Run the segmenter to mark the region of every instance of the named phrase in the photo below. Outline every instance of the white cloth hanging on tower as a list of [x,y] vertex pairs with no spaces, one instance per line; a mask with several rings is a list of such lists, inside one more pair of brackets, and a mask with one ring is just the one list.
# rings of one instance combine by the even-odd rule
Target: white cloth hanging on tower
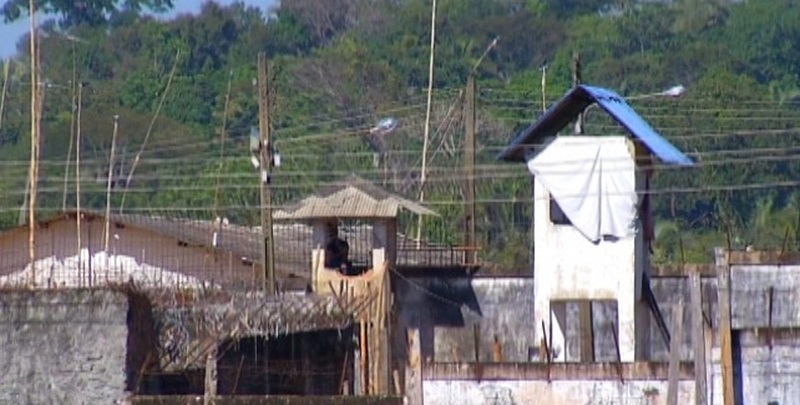
[[593,137],[565,136],[555,138],[546,148],[528,160],[527,165],[529,170],[548,191],[575,228],[594,244],[608,238],[626,238],[634,235],[638,201],[635,180],[635,162],[626,137]]

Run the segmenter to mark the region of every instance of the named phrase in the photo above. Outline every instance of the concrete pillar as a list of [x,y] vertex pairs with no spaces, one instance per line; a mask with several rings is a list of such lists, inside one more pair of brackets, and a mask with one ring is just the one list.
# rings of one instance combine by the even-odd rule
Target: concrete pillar
[[633,362],[635,359],[636,335],[636,324],[635,320],[636,304],[633,294],[627,294],[621,295],[617,298],[617,315],[618,339],[620,358],[621,362]]
[[631,291],[622,290],[617,299],[617,310],[618,340],[620,347],[620,357],[622,362],[644,361],[649,360],[651,348],[650,345],[650,327],[651,313],[649,308],[645,301],[637,299],[636,295]]
[[[382,219],[373,221],[373,236],[372,240],[373,258],[373,266],[381,262],[386,261],[392,266],[395,265],[397,253],[397,233],[396,218]],[[383,253],[375,253],[380,250]]]
[[331,227],[338,227],[337,223],[335,219],[318,219],[311,223],[312,230],[311,271],[311,281],[312,289],[317,289],[318,273],[324,270],[325,248],[328,242],[331,229]]
[[[550,295],[537,294],[535,298],[536,338],[536,344],[541,343],[542,339],[547,338],[547,346],[551,354],[552,362],[566,362],[566,302],[562,301],[551,301]],[[542,362],[546,360],[546,354],[541,352],[539,356]]]

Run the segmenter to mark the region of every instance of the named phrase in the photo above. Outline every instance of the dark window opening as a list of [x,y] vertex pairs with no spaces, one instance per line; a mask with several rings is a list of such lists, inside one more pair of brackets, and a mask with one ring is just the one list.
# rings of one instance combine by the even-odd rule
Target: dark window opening
[[553,224],[558,225],[572,225],[571,221],[570,221],[554,198],[551,195],[549,198],[549,206],[550,220]]

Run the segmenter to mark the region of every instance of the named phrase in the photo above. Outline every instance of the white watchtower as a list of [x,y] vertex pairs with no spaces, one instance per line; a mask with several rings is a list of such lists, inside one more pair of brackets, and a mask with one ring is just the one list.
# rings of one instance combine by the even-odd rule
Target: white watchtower
[[[626,362],[646,359],[649,355],[651,304],[642,293],[649,290],[648,280],[653,223],[650,213],[650,181],[655,160],[663,164],[692,165],[691,160],[658,134],[618,95],[610,90],[582,85],[572,89],[540,118],[515,138],[499,156],[502,160],[525,162],[532,176],[534,202],[533,217],[535,257],[533,267],[537,340],[546,341],[552,361],[566,361],[567,302],[584,303],[580,311],[591,311],[591,301],[609,301],[617,304],[616,331],[620,360]],[[594,102],[627,130],[628,136],[555,136]],[[580,325],[591,333],[591,314],[580,319],[589,319],[589,325]],[[582,353],[587,342],[581,342]],[[590,352],[594,342],[588,342]]]

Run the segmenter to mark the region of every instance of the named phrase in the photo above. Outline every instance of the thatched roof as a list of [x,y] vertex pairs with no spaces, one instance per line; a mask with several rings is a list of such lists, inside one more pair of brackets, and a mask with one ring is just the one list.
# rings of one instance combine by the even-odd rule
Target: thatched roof
[[345,301],[333,296],[323,296],[308,294],[286,294],[275,297],[267,297],[259,293],[218,293],[181,302],[174,292],[163,291],[158,293],[150,291],[148,295],[153,305],[153,313],[158,339],[159,365],[162,370],[169,371],[200,367],[209,349],[227,340],[255,336],[272,337],[312,331],[344,329],[350,326],[352,321],[369,303],[373,297],[366,297]]

